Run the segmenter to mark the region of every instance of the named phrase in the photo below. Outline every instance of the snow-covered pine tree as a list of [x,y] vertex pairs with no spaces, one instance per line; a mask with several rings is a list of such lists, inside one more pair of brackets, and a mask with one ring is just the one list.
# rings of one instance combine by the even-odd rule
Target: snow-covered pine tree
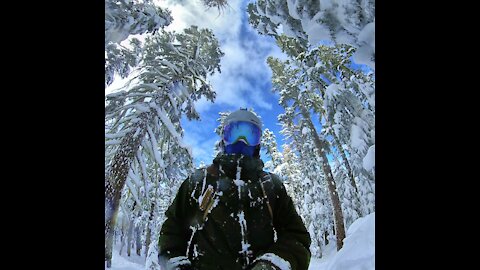
[[278,166],[282,163],[282,154],[278,150],[275,134],[267,128],[263,130],[262,135],[261,144],[262,148],[266,150],[266,154],[270,157],[271,160],[265,163],[265,169],[271,172],[274,172]]
[[133,68],[138,65],[142,54],[142,48],[139,40],[131,37],[135,35],[154,33],[168,25],[173,21],[169,10],[158,7],[150,0],[105,0],[105,86],[109,85],[113,82],[115,73],[122,78],[127,77]]
[[282,156],[283,156],[282,161],[280,165],[276,167],[275,173],[281,176],[284,180],[284,184],[296,207],[298,212],[300,213],[300,206],[303,202],[303,196],[304,196],[302,184],[302,175],[299,162],[299,158],[292,149],[289,144],[283,144],[282,147],[283,151]]
[[170,24],[172,20],[170,13],[170,11],[162,9],[154,4],[152,0],[105,0],[105,44],[110,43],[119,43],[127,38],[131,35],[135,35],[147,33],[154,33],[161,28]]
[[[345,88],[335,84],[328,87],[327,105],[327,109],[330,120],[333,124],[332,127],[339,136],[339,140],[342,146],[345,150],[345,159],[347,154],[350,161],[352,171],[356,177],[356,181],[358,184],[358,192],[362,201],[362,216],[373,212],[375,208],[366,207],[367,204],[371,205],[374,204],[373,198],[374,191],[375,177],[373,167],[369,167],[374,161],[374,152],[371,154],[375,147],[374,117],[373,113],[367,109]],[[338,95],[331,93],[336,91],[339,90]],[[333,95],[335,95],[335,100],[333,100]],[[364,167],[368,163],[367,169]]]
[[170,33],[163,30],[152,36],[145,39],[145,43],[142,48],[143,52],[139,65],[135,68],[138,73],[133,82],[120,91],[106,96],[106,144],[106,153],[109,153],[105,178],[105,219],[106,255],[107,265],[110,265],[112,245],[113,228],[122,190],[132,167],[132,162],[139,156],[138,151],[142,150],[141,157],[147,149],[162,169],[166,168],[165,161],[158,149],[158,138],[171,141],[169,145],[178,150],[169,152],[177,157],[183,157],[183,168],[192,166],[190,150],[183,144],[182,137],[183,131],[180,124],[180,120],[183,114],[189,119],[199,119],[194,107],[194,102],[202,97],[214,101],[215,93],[206,80],[206,76],[220,70],[219,62],[223,53],[219,50],[218,42],[210,30],[202,29],[193,26],[180,33]]
[[[322,124],[321,132],[328,138],[325,142],[331,145],[329,153],[334,155],[338,161],[340,156],[346,175],[337,171],[336,178],[343,184],[341,198],[344,203],[348,199],[349,204],[342,203],[342,209],[348,209],[344,220],[350,224],[355,218],[374,212],[374,126],[374,114],[375,110],[374,97],[374,73],[364,73],[351,67],[350,59],[354,49],[346,45],[339,45],[332,47],[320,46],[309,51],[302,51],[302,44],[292,39],[284,37],[277,39],[278,45],[294,59],[279,64],[272,59],[267,60],[272,64],[288,66],[287,71],[273,76],[273,81],[284,85],[283,91],[287,94],[297,87],[303,87],[300,93],[305,107],[311,109],[313,114]],[[344,99],[341,103],[337,101],[341,92]],[[337,177],[347,177],[349,184]],[[340,84],[343,92],[337,91]],[[282,96],[280,102],[284,102]]]
[[[297,207],[297,210],[301,215],[312,238],[310,249],[313,255],[317,257],[322,257],[324,246],[328,243],[325,236],[331,236],[335,235],[332,205],[328,192],[321,160],[319,156],[312,138],[308,132],[308,128],[304,126],[305,122],[296,120],[298,124],[294,123],[297,114],[293,108],[289,107],[284,114],[279,115],[279,120],[283,128],[281,132],[291,143],[284,145],[284,162],[281,166],[282,168],[295,169],[294,178],[296,180],[291,183],[294,195],[293,199]],[[294,152],[298,152],[298,157]]]
[[348,180],[349,179],[343,166],[338,157],[338,153],[336,151],[332,151],[334,158],[332,169],[335,179],[337,179],[337,189],[341,200],[342,210],[344,215],[345,225],[348,228],[356,219],[360,218],[361,211],[359,211],[360,203],[357,196],[357,192],[352,186]]
[[223,133],[223,129],[226,117],[232,112],[229,111],[225,111],[223,112],[219,112],[219,118],[217,118],[217,120],[219,123],[220,124],[216,127],[214,132],[217,134],[219,139],[215,142],[214,149],[214,156],[216,156],[220,153],[223,153],[223,139],[222,141]]
[[[371,171],[374,163],[374,116],[375,109],[374,96],[374,76],[373,72],[365,73],[360,70],[352,68],[351,57],[354,52],[354,48],[348,45],[326,46],[320,46],[305,52],[304,44],[286,36],[279,36],[276,44],[293,59],[280,63],[276,63],[274,59],[268,59],[272,64],[289,65],[292,78],[291,84],[301,85],[305,87],[302,95],[308,97],[304,99],[307,103],[307,107],[312,109],[322,124],[327,135],[331,136],[328,142],[333,145],[332,149],[339,152],[351,184],[355,191],[354,196],[357,213],[362,216],[367,213],[361,210],[360,201],[365,198],[365,192],[359,195],[358,183],[360,174],[369,179],[373,179],[372,174],[366,176],[364,171],[355,168],[363,167],[364,162]],[[345,121],[339,118],[343,113],[337,113],[335,109],[341,107],[338,111],[347,110],[358,117],[357,122],[361,122],[362,130],[352,126],[351,120]],[[367,150],[363,147],[355,158],[349,147],[352,138],[356,138],[354,145],[367,145],[371,155],[366,159]],[[342,85],[342,89],[348,89],[343,95],[347,100],[348,106],[333,99],[332,95],[337,93],[338,85]],[[351,137],[352,131],[365,131],[362,133],[356,132],[362,136]],[[343,133],[339,133],[338,125],[349,127],[343,129]],[[356,110],[346,108],[354,104]],[[363,124],[364,120],[369,124]],[[336,113],[337,118],[333,117]]]
[[308,88],[298,83],[298,73],[300,69],[287,67],[288,59],[285,64],[277,59],[270,57],[266,60],[272,70],[272,76],[273,92],[280,92],[280,99],[279,103],[285,108],[290,108],[293,113],[293,119],[298,118],[299,124],[302,128],[301,132],[310,135],[318,155],[321,159],[322,169],[324,173],[334,211],[335,223],[335,231],[337,239],[337,249],[341,249],[345,235],[345,230],[343,216],[340,202],[331,170],[327,156],[328,144],[326,140],[320,136],[312,121],[312,114],[311,110],[316,100],[309,99]]
[[[375,26],[374,1],[333,1],[301,0],[297,1],[287,0],[260,0],[249,4],[248,9],[250,24],[260,33],[275,37],[280,48],[290,56],[292,64],[297,66],[304,76],[301,83],[297,82],[312,90],[309,94],[317,114],[320,113],[319,120],[325,124],[325,128],[332,137],[332,143],[339,152],[351,182],[357,194],[357,201],[362,200],[362,207],[368,204],[371,212],[374,195],[374,184],[363,179],[371,179],[374,174],[374,144],[368,144],[367,153],[362,157],[351,158],[345,138],[339,138],[332,127],[334,123],[326,115],[326,106],[322,104],[325,98],[325,91],[328,86],[338,80],[351,83],[349,88],[367,109],[369,114],[374,116],[375,107],[374,98],[374,76],[372,72],[366,75],[351,68],[351,58],[355,59],[357,63],[369,65],[374,70],[374,30]],[[355,127],[351,126],[356,133],[356,146],[362,146],[361,142],[366,136],[362,135],[358,126],[362,126],[365,130],[366,125],[358,125]],[[338,45],[330,49],[326,46],[315,47],[319,41],[331,41]],[[370,125],[369,135],[374,135],[374,126]],[[358,167],[359,161],[363,162],[362,169]],[[369,170],[370,174],[364,172]],[[365,183],[356,183],[360,181]]]
[[249,21],[252,26],[261,34],[274,36],[278,36],[281,32],[290,37],[307,42],[311,45],[316,45],[320,42],[325,41],[330,41],[336,44],[347,44],[357,48],[354,58],[357,63],[369,65],[373,70],[375,67],[375,0],[370,0],[258,0],[248,5]]

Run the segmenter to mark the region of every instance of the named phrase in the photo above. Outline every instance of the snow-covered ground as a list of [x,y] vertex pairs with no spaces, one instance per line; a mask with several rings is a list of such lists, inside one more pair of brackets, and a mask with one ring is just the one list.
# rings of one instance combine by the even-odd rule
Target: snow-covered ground
[[[373,213],[357,220],[348,228],[343,248],[338,252],[332,247],[327,246],[323,258],[312,258],[310,263],[309,270],[375,270],[375,213]],[[132,252],[132,256],[126,257],[126,251],[120,256],[117,249],[113,252],[112,267],[110,270],[144,270],[145,264],[145,259]]]

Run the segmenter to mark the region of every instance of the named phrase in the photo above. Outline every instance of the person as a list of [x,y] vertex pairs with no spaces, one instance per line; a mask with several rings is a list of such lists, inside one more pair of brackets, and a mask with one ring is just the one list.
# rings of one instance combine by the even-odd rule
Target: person
[[159,262],[163,269],[236,270],[244,269],[255,270],[308,270],[311,254],[309,250],[311,239],[300,216],[296,212],[295,207],[283,184],[277,175],[263,171],[263,163],[260,157],[260,149],[262,122],[254,113],[245,109],[241,109],[231,113],[225,118],[221,146],[223,150],[214,159],[211,165],[202,169],[197,169],[181,185],[172,203],[165,213],[166,217],[161,229],[159,239]]

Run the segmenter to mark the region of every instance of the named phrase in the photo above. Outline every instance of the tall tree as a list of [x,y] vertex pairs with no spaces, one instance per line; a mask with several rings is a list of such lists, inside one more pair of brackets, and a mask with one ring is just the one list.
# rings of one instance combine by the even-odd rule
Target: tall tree
[[131,35],[135,35],[147,33],[154,33],[161,28],[171,23],[172,19],[169,10],[164,10],[154,4],[152,0],[105,0],[105,44],[112,42],[113,43],[119,43],[127,38]]
[[215,132],[219,137],[218,136],[219,139],[215,142],[214,149],[214,156],[216,156],[220,153],[223,153],[223,142],[222,138],[223,134],[223,129],[226,117],[232,112],[228,111],[225,111],[223,112],[219,112],[219,118],[217,118],[217,120],[219,123],[219,125],[215,128]]
[[[292,84],[300,85],[304,87],[302,95],[306,97],[307,107],[311,108],[321,122],[325,132],[330,136],[329,143],[333,145],[332,150],[337,151],[342,159],[351,185],[355,189],[354,198],[357,206],[356,211],[360,214],[361,210],[358,186],[357,182],[360,181],[360,173],[364,174],[364,178],[373,179],[372,174],[366,176],[364,171],[357,169],[364,160],[367,152],[362,147],[354,158],[349,145],[360,145],[374,148],[374,116],[375,110],[374,95],[374,76],[373,72],[365,73],[352,67],[351,58],[355,48],[347,45],[327,46],[319,46],[308,51],[303,43],[285,36],[279,36],[276,41],[280,48],[290,56],[292,59],[283,63],[291,68]],[[362,129],[352,125],[352,121],[348,117],[340,118],[342,109],[357,118],[357,122],[361,123]],[[344,102],[336,102],[341,98],[336,96],[341,93]],[[351,136],[353,130],[362,136]],[[335,91],[340,87],[343,91]],[[344,127],[341,133],[339,127]],[[370,160],[373,155],[369,155]]]
[[192,164],[190,151],[184,144],[182,140],[183,131],[180,124],[180,120],[183,114],[189,119],[199,119],[194,107],[194,102],[202,97],[214,101],[215,93],[206,80],[206,76],[220,70],[219,61],[223,53],[219,50],[218,42],[210,30],[202,29],[193,26],[182,33],[170,33],[163,30],[145,39],[145,43],[142,47],[143,54],[139,64],[136,68],[138,75],[132,79],[132,83],[120,91],[106,96],[106,126],[108,130],[106,137],[106,152],[111,153],[107,166],[105,178],[105,226],[106,248],[105,258],[110,266],[113,230],[122,190],[132,167],[132,162],[136,159],[141,160],[141,156],[147,152],[151,154],[162,170],[166,169],[165,162],[158,148],[158,138],[169,141],[172,148],[177,150],[170,153],[181,159],[189,161],[182,164],[188,166]]
[[[310,249],[314,256],[321,257],[323,253],[323,247],[327,244],[327,239],[323,236],[330,236],[335,235],[334,222],[333,205],[330,199],[324,171],[322,164],[322,159],[318,154],[314,140],[305,121],[300,120],[299,113],[289,106],[284,114],[279,115],[279,120],[283,127],[282,132],[291,142],[293,152],[290,147],[284,147],[284,162],[290,159],[295,160],[298,165],[299,176],[297,181],[293,182],[292,184],[295,195],[295,202],[298,206],[302,217],[309,231],[312,238],[312,242]],[[298,152],[298,159],[296,156],[294,152]]]
[[[154,33],[168,25],[172,22],[170,11],[156,6],[151,0],[105,0],[105,86],[109,85],[113,82],[115,73],[122,78],[128,77],[132,69],[138,65],[141,58],[142,48],[139,40],[135,38],[129,38],[135,35]],[[126,43],[122,41],[127,41],[128,45],[121,43]]]
[[311,45],[317,46],[320,41],[330,41],[336,44],[347,44],[358,49],[354,57],[357,63],[366,64],[375,69],[375,0],[299,0],[295,1],[289,0],[258,0],[248,5],[249,21],[257,30],[261,34],[276,36],[280,35],[281,32],[288,36],[299,40],[306,41]]
[[302,213],[301,212],[299,207],[303,201],[304,189],[302,185],[302,181],[301,164],[299,164],[299,158],[292,149],[289,144],[282,144],[283,151],[282,156],[283,156],[281,164],[277,166],[274,172],[281,176],[284,180],[285,185],[287,190],[292,198],[294,202],[298,212]]
[[340,201],[331,169],[327,156],[328,146],[325,140],[319,136],[318,132],[313,123],[310,109],[313,101],[309,99],[307,95],[303,95],[302,86],[293,81],[297,74],[295,69],[289,69],[279,61],[269,57],[268,63],[272,71],[272,77],[273,91],[280,93],[280,104],[285,108],[290,108],[292,112],[291,120],[297,118],[301,127],[302,125],[301,133],[310,135],[318,155],[321,159],[322,168],[325,176],[325,181],[327,182],[335,217],[335,226],[337,241],[337,248],[341,249],[345,235],[345,230],[343,216]]
[[265,164],[265,168],[273,172],[282,162],[282,155],[280,151],[278,151],[278,147],[277,145],[276,138],[273,132],[266,128],[262,133],[262,138],[261,142],[262,148],[266,149],[266,153],[271,159],[271,160]]

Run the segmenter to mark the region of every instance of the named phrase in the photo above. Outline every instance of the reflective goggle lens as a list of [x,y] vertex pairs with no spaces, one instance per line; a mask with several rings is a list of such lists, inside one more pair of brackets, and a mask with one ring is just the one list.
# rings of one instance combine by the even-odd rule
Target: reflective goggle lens
[[255,124],[248,122],[239,121],[237,122],[233,122],[229,124],[224,127],[223,138],[226,145],[233,144],[238,141],[242,140],[248,145],[252,146],[260,144],[261,136],[261,130]]

